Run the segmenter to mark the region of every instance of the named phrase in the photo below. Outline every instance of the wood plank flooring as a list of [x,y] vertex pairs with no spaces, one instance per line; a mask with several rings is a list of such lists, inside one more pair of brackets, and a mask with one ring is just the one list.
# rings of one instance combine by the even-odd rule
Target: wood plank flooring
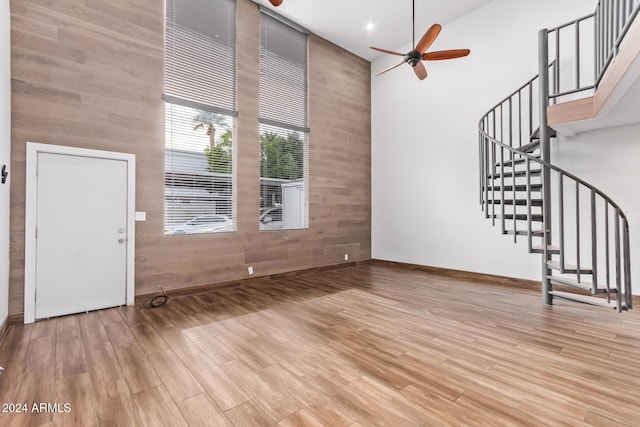
[[[0,413],[0,426],[103,426],[391,426],[488,425],[511,426],[636,426],[640,425],[640,313],[622,313],[564,302],[544,307],[537,291],[484,284],[383,265],[360,265],[172,299],[163,308],[124,307],[42,321],[32,325],[11,327],[0,349],[0,401],[6,411],[13,404],[28,404],[27,413]],[[32,404],[49,403],[47,411],[33,411]]]

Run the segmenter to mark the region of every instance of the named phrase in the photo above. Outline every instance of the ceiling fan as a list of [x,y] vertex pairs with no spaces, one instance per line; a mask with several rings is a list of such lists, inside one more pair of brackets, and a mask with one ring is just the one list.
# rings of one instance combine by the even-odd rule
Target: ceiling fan
[[269,0],[270,3],[275,7],[280,6],[282,4],[283,0]]
[[425,52],[433,43],[441,31],[441,26],[437,24],[432,25],[424,34],[417,44],[415,42],[415,0],[413,0],[413,43],[414,49],[405,54],[375,47],[370,47],[371,49],[388,54],[399,56],[404,56],[403,61],[376,74],[375,76],[385,73],[400,66],[404,63],[409,64],[413,69],[417,77],[421,80],[427,78],[427,71],[422,61],[439,60],[453,59],[463,57],[469,55],[470,49],[457,49],[429,52]]

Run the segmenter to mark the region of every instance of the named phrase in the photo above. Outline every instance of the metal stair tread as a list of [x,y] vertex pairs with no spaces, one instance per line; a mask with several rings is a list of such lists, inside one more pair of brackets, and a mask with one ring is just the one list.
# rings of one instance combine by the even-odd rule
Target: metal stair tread
[[[571,274],[577,274],[577,266],[570,264],[564,263],[564,271]],[[560,261],[551,260],[546,263],[550,268],[556,270],[560,270]],[[580,274],[591,275],[593,272],[591,268],[580,267]]]
[[[527,184],[516,184],[515,189],[516,192],[523,192],[527,191]],[[531,184],[531,192],[540,192],[542,189],[542,184]],[[498,185],[496,186],[487,186],[486,188],[490,191],[494,190],[497,191],[502,191],[502,186]],[[513,185],[504,185],[504,191],[513,191]]]
[[[499,168],[502,163],[505,167],[512,167],[513,164],[517,165],[526,163],[526,158],[523,157],[519,159],[514,160],[516,161],[511,160],[507,160],[503,163],[498,162],[494,165]],[[541,156],[537,155],[530,155],[533,157],[538,158]]]
[[[527,171],[525,170],[515,171],[515,177],[526,177],[527,173]],[[493,174],[489,174],[488,173],[487,178],[492,179],[497,179],[503,176],[502,174],[498,172],[499,173]],[[543,172],[539,169],[529,170],[531,176],[538,176]],[[504,178],[513,178],[514,174],[514,172],[510,171],[504,173]]]
[[521,151],[526,153],[530,153],[536,150],[537,149],[539,149],[540,145],[539,140],[534,140],[534,142],[524,145],[518,148]]
[[[530,140],[533,141],[539,141],[540,137],[540,127],[538,127],[530,136]],[[547,126],[548,131],[550,139],[551,138],[556,138],[557,134],[556,130],[549,126]]]
[[[552,245],[547,245],[547,251],[553,254],[557,254],[561,253],[559,248]],[[532,248],[534,252],[539,253],[543,253],[545,248],[544,245],[537,245],[539,246],[535,246]]]
[[613,300],[608,303],[606,299],[592,296],[577,294],[569,292],[559,291],[549,291],[549,294],[563,299],[580,302],[591,305],[603,307],[617,309],[617,302]]
[[[545,231],[541,230],[531,230],[531,235],[535,237],[543,237]],[[527,230],[515,230],[515,233],[519,236],[527,236],[529,235],[529,231]],[[506,230],[505,234],[512,235],[514,234],[514,230]]]
[[[531,217],[531,221],[534,222],[543,222],[543,215],[539,214],[532,214]],[[515,220],[522,221],[528,221],[528,218],[529,219],[527,214],[516,214],[515,216]],[[512,214],[505,214],[504,217],[505,220],[514,220],[514,215]],[[494,215],[495,220],[496,219],[503,219],[502,215]]]
[[575,280],[563,277],[554,276],[548,274],[547,279],[556,284],[564,285],[580,289],[591,292],[593,288],[593,284],[586,282],[579,282]]
[[[540,207],[541,207],[543,203],[543,199],[531,199],[531,206]],[[515,200],[517,206],[527,206],[527,199],[516,199],[516,202]],[[506,207],[506,205],[511,205],[511,207],[514,203],[514,199],[506,199],[505,197],[504,203]],[[493,204],[500,204],[503,202],[500,200],[495,200],[494,199]],[[489,204],[493,203],[491,202],[493,201],[489,200]]]

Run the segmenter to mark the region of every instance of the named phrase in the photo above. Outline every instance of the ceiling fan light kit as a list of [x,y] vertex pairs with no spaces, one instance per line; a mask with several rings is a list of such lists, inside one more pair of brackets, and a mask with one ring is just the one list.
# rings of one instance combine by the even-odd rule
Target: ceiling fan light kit
[[405,54],[375,47],[369,47],[372,49],[384,53],[403,57],[403,61],[380,72],[375,75],[376,76],[383,74],[396,68],[405,63],[409,64],[413,69],[417,77],[421,80],[427,78],[427,71],[422,61],[444,60],[458,58],[466,56],[470,54],[470,49],[458,49],[430,52],[426,52],[433,43],[439,34],[442,28],[439,24],[432,25],[424,34],[417,44],[415,44],[415,0],[413,0],[413,41],[414,49]]

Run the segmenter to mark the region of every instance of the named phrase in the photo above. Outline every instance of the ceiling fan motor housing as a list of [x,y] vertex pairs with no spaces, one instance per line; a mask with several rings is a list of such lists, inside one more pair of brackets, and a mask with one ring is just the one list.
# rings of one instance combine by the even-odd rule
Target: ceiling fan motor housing
[[418,51],[414,49],[408,53],[404,56],[404,61],[413,67],[415,67],[417,64],[422,58],[422,56]]

